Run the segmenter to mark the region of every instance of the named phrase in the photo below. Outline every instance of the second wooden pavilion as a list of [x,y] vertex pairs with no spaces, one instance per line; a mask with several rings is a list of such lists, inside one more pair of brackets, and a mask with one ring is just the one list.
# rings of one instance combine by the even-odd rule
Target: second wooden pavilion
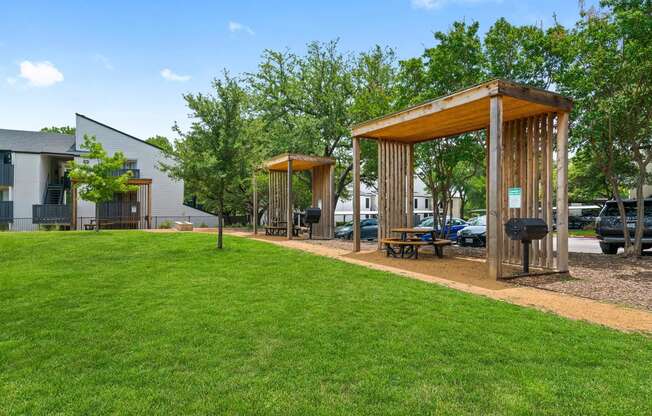
[[[292,239],[295,226],[293,222],[294,210],[294,202],[292,186],[292,177],[294,172],[310,170],[311,174],[312,192],[312,207],[321,208],[321,214],[319,222],[313,225],[312,233],[313,237],[321,239],[333,239],[335,226],[334,215],[334,181],[335,159],[328,157],[322,157],[288,153],[279,155],[263,163],[262,168],[269,172],[269,187],[267,217],[267,227],[273,227],[286,226],[285,233],[288,239]],[[254,182],[254,212],[258,212],[258,200],[256,186]],[[254,233],[257,233],[257,221],[254,221]]]

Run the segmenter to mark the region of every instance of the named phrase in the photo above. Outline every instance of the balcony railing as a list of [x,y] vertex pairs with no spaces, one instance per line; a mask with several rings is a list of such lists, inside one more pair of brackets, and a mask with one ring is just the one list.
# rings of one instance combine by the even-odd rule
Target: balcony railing
[[133,172],[131,177],[136,179],[140,178],[140,170],[138,169],[119,169],[111,172],[112,176],[121,176],[129,171]]
[[57,204],[44,204],[40,205],[33,205],[33,224],[70,224],[72,214],[71,205]]
[[0,186],[14,186],[14,166],[11,164],[0,163]]
[[0,201],[0,223],[9,223],[13,222],[13,201]]

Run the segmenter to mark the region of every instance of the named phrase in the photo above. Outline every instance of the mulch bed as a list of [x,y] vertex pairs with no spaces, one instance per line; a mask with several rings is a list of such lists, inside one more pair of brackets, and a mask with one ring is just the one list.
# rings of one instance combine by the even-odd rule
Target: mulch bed
[[[609,255],[589,253],[569,253],[570,274],[559,274],[524,277],[512,279],[506,282],[518,286],[526,286],[538,288],[642,309],[652,310],[652,253],[647,253],[643,257],[636,259],[626,258],[621,255]],[[446,253],[451,256],[483,258],[485,254],[484,248],[477,248],[453,246],[446,249]],[[333,240],[314,242],[315,243],[345,249],[351,249],[351,241]],[[377,247],[377,243],[362,242],[362,250],[371,250]]]
[[[522,285],[544,289],[562,293],[644,309],[652,310],[652,253],[648,253],[640,258],[626,258],[621,255],[609,255],[590,253],[569,253],[569,262],[570,274],[560,274],[524,277],[512,279],[508,282],[517,285]],[[484,257],[486,251],[482,248],[452,247],[450,252],[456,251],[460,256],[477,257]]]

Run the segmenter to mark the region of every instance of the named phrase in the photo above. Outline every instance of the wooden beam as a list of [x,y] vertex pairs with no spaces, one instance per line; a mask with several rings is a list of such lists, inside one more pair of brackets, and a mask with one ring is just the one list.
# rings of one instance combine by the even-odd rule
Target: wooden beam
[[490,218],[489,227],[487,231],[488,269],[488,274],[491,279],[497,279],[502,276],[502,226],[503,220],[502,215],[502,195],[500,195],[500,190],[502,185],[501,168],[503,129],[502,96],[496,96],[491,98],[490,103],[490,135],[491,139],[489,153],[489,176],[487,180],[489,184],[489,204],[487,213]]
[[354,252],[360,252],[360,178],[361,174],[360,169],[360,138],[354,136],[353,141],[353,215],[353,248]]
[[558,259],[557,267],[558,271],[564,272],[568,271],[568,185],[567,181],[568,177],[568,147],[569,113],[565,112],[558,114],[557,139],[557,261]]
[[567,112],[572,110],[573,102],[568,98],[558,94],[548,91],[532,87],[521,85],[506,81],[500,80],[498,86],[498,93],[525,101],[539,104],[555,108]]
[[290,240],[292,239],[293,227],[293,215],[292,186],[293,166],[292,160],[289,160],[287,164],[287,202],[286,206],[287,210],[287,239]]
[[367,133],[394,125],[407,122],[436,113],[464,105],[494,95],[498,93],[498,81],[490,81],[490,82],[466,89],[445,97],[437,99],[379,118],[355,125],[352,129],[352,136],[359,137],[363,136]]

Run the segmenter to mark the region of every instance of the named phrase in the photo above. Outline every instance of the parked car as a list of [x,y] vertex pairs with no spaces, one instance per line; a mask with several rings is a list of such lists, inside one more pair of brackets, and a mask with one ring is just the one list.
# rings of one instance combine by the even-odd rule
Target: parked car
[[458,237],[457,241],[460,246],[486,247],[486,234],[487,230],[486,223],[486,215],[472,218],[468,223],[469,225],[458,232]]
[[[369,219],[362,219],[360,223],[361,230],[361,239],[366,240],[373,240],[377,239],[378,233],[378,223],[377,219],[371,218]],[[348,222],[343,225],[336,228],[335,233],[335,238],[349,239],[353,239],[353,222]]]
[[[444,228],[446,238],[453,241],[457,241],[459,231],[468,225],[467,222],[459,218],[447,218],[446,224]],[[433,228],[434,222],[434,217],[428,217],[423,220],[417,227],[424,228]],[[431,238],[430,234],[425,234],[420,237],[425,241],[429,241]],[[439,227],[435,230],[440,234],[440,229]]]
[[[603,208],[599,216],[596,220],[596,233],[599,240],[601,249],[604,254],[616,254],[619,248],[624,246],[624,237],[621,218],[616,201],[608,201]],[[652,199],[646,199],[644,202],[644,212],[642,248],[644,250],[652,248]],[[627,227],[630,236],[633,242],[636,229],[636,200],[625,200],[624,202],[627,219]]]

